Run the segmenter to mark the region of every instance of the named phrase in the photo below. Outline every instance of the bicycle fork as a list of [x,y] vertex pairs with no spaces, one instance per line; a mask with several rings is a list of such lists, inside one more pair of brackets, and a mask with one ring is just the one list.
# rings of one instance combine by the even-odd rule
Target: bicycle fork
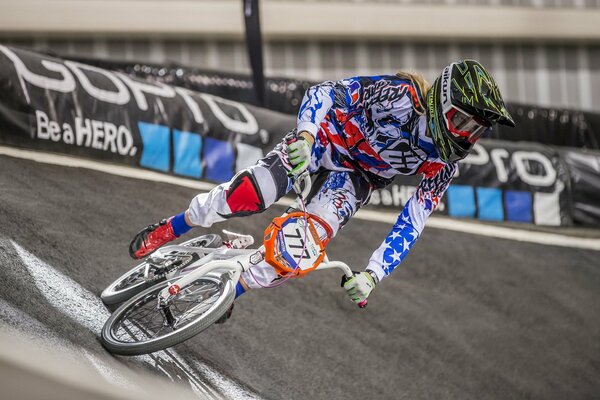
[[184,288],[199,278],[214,271],[219,271],[231,274],[232,281],[237,282],[241,274],[244,269],[243,262],[230,260],[214,260],[197,269],[196,270],[173,281],[158,294],[158,308],[168,307],[172,299],[180,292],[181,288]]
[[178,319],[174,317],[168,305],[164,305],[166,306],[159,306],[159,308],[165,318],[166,324],[170,326],[171,328],[176,329],[175,325]]

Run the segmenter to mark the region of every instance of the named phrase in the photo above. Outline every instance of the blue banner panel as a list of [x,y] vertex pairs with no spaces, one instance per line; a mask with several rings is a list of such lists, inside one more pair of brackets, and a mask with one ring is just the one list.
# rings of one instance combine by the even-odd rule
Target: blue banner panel
[[218,140],[206,137],[205,142],[203,163],[205,167],[205,178],[217,182],[225,182],[231,179],[235,173],[234,169],[235,163],[235,154],[234,149],[231,143]]
[[143,149],[142,156],[140,160],[140,165],[144,167],[168,172],[170,164],[170,131],[169,127],[160,125],[141,122],[139,122],[138,125],[143,145]]
[[509,190],[505,192],[505,203],[508,221],[525,222],[529,223],[532,222],[532,197],[530,192],[514,191]]
[[483,220],[498,221],[504,221],[504,214],[502,196],[502,190],[495,188],[487,188],[479,187],[476,189],[478,210],[478,218]]
[[474,218],[476,214],[476,209],[474,192],[473,187],[461,185],[451,185],[448,189],[448,199],[449,215],[455,217],[461,217]]
[[202,138],[199,134],[175,130],[173,131],[174,163],[173,170],[175,174],[187,176],[196,178],[200,178],[202,173],[202,167],[200,158],[202,145]]

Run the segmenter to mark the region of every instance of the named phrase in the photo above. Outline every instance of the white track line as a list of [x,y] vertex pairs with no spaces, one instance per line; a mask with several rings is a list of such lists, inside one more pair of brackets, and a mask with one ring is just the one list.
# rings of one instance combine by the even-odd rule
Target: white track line
[[[426,223],[426,227],[441,229],[497,238],[548,245],[594,250],[600,251],[600,239],[543,232],[539,232],[522,229],[492,225],[488,225],[449,218],[433,217],[429,217]],[[383,222],[393,224],[396,220],[398,215],[388,212],[384,212],[368,210],[360,210],[354,218],[362,219],[372,221]]]
[[[11,243],[27,270],[30,274],[35,285],[52,306],[81,325],[98,335],[102,329],[105,322],[110,315],[98,297],[72,279],[11,240]],[[173,348],[137,357],[160,371],[160,364],[178,364],[177,376],[172,376],[168,370],[162,370],[171,380],[184,379],[195,394],[202,399],[215,399],[220,398],[220,394],[215,394],[213,388],[221,389],[226,398],[237,399],[250,399],[261,400],[258,396],[248,392],[229,379],[202,363],[195,362],[196,367],[201,368],[206,378],[210,381],[210,385],[206,385],[195,369],[180,355]],[[95,363],[94,365],[102,372],[102,367]]]
[[[78,168],[83,168],[124,177],[171,184],[206,191],[212,189],[215,185],[210,183],[177,177],[133,167],[124,166],[106,163],[68,156],[0,146],[0,155],[30,160],[41,163]],[[595,250],[600,251],[600,239],[574,236],[498,226],[432,216],[427,221],[428,227],[504,239],[548,245]],[[396,222],[397,214],[389,212],[366,210],[362,209],[353,218],[370,221],[392,224]],[[284,206],[290,206],[293,202],[288,199],[282,199],[277,203]]]
[[35,161],[41,163],[69,167],[87,169],[124,177],[151,181],[165,183],[207,191],[213,188],[215,185],[210,183],[181,178],[133,167],[102,162],[69,156],[42,152],[13,148],[4,146],[0,146],[0,155],[4,155],[17,158]]

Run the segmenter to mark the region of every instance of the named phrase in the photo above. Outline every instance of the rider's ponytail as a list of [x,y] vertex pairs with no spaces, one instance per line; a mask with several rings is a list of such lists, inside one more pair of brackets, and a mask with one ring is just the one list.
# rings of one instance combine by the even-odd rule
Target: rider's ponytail
[[423,105],[425,104],[424,100],[428,91],[431,86],[424,76],[418,72],[401,70],[396,73],[399,78],[409,80],[412,82],[415,87],[417,87],[419,94],[419,99],[421,107],[415,106],[415,110],[421,115],[424,111]]

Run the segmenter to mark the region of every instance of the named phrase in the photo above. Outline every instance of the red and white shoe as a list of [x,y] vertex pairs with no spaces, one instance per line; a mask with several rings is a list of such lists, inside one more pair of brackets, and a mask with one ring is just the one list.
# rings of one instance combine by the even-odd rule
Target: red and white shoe
[[152,253],[165,244],[177,238],[175,234],[171,223],[172,217],[167,220],[165,218],[158,223],[149,226],[139,232],[132,240],[129,247],[129,253],[132,258],[139,259],[144,257]]

